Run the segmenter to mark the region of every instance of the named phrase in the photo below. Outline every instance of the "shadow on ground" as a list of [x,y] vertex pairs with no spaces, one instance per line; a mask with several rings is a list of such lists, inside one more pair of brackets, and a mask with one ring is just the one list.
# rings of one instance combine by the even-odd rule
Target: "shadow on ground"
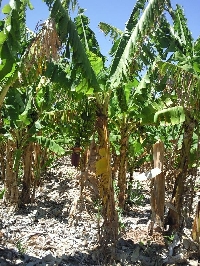
[[[39,258],[27,255],[26,253],[21,253],[13,249],[4,248],[0,246],[0,265],[3,266],[43,266],[103,266],[109,265],[110,266],[118,265],[117,266],[133,265],[150,266],[156,266],[172,265],[163,263],[163,259],[159,254],[158,256],[158,251],[164,247],[157,244],[152,244],[147,246],[143,246],[139,244],[134,244],[132,240],[124,240],[122,237],[117,244],[117,251],[113,259],[112,255],[109,251],[98,248],[84,252],[74,251],[70,254],[64,254],[60,257],[55,257],[50,253],[43,258]],[[183,263],[172,264],[174,265],[189,266],[189,265],[194,266],[188,260]]]

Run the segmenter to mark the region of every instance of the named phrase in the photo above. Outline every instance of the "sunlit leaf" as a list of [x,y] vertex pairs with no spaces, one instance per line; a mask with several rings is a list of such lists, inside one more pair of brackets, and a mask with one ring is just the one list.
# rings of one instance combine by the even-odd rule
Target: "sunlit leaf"
[[53,152],[59,155],[61,155],[65,154],[65,150],[53,140],[42,136],[37,136],[36,135],[35,140],[44,147],[47,148]]
[[99,72],[102,71],[103,66],[103,62],[102,58],[101,58],[95,54],[89,51],[88,50],[87,54],[92,67],[96,75],[98,75]]
[[7,39],[7,35],[3,32],[0,32],[0,45],[4,43],[3,42]]
[[10,4],[6,4],[2,9],[2,13],[5,14],[9,14],[11,10],[11,8]]
[[156,113],[154,117],[154,121],[155,123],[162,122],[174,125],[177,124],[183,123],[185,120],[185,115],[184,108],[181,106],[178,106],[169,108],[156,112]]

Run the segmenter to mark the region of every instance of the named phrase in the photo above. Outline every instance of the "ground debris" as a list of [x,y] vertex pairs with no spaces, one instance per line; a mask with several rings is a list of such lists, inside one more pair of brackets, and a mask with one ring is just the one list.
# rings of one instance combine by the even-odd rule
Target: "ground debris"
[[187,234],[178,236],[178,240],[174,246],[168,240],[162,232],[155,232],[150,236],[148,232],[148,222],[150,219],[150,205],[147,191],[145,191],[147,203],[143,206],[133,206],[120,218],[124,228],[116,247],[116,255],[111,264],[104,264],[104,256],[98,244],[98,228],[96,208],[94,203],[94,212],[88,212],[88,207],[84,207],[85,202],[90,208],[94,202],[85,198],[80,198],[80,189],[77,177],[80,173],[76,169],[69,166],[69,161],[62,157],[57,163],[42,179],[41,185],[36,192],[36,199],[33,204],[29,204],[17,210],[11,209],[0,201],[0,266],[7,266],[13,265],[22,266],[50,265],[65,266],[80,266],[129,265],[159,266],[164,265],[198,265],[198,245],[195,244]]

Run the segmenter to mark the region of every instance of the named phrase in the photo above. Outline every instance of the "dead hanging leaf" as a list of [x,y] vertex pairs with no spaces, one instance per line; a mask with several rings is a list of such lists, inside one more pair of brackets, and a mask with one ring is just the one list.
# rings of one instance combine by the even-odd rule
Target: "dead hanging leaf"
[[192,232],[192,236],[193,240],[199,243],[200,243],[200,201],[199,201],[196,208],[196,216],[193,223]]
[[106,157],[104,157],[102,158],[96,162],[96,174],[97,176],[102,175],[102,174],[107,172],[107,161]]
[[105,148],[101,148],[99,151],[99,153],[101,157],[105,157],[106,155],[106,149]]
[[41,27],[39,33],[35,34],[35,37],[26,50],[23,56],[23,63],[22,65],[23,69],[27,76],[29,73],[34,76],[36,72],[37,75],[42,75],[42,72],[46,70],[47,64],[47,62],[51,62],[53,60],[55,61],[59,59],[60,55],[59,53],[61,48],[61,43],[57,32],[56,25],[55,21],[51,18],[49,19],[48,19],[43,23],[38,26],[38,28]]

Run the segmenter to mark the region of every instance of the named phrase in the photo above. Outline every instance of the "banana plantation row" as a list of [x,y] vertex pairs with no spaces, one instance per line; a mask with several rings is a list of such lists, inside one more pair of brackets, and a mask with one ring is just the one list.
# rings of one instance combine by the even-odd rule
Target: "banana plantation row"
[[[12,1],[1,9],[5,16],[0,22],[0,54],[1,58],[0,71],[0,105],[1,109],[0,128],[1,178],[5,186],[1,192],[4,202],[20,206],[34,201],[34,193],[39,183],[41,176],[57,157],[71,154],[71,149],[76,144],[73,156],[73,165],[77,165],[78,156],[77,152],[81,154],[80,165],[81,177],[85,178],[85,172],[91,170],[89,153],[95,155],[95,163],[93,173],[98,192],[96,196],[102,206],[101,211],[103,222],[100,233],[100,244],[107,246],[116,242],[119,234],[119,222],[117,209],[123,210],[131,200],[131,193],[134,180],[133,174],[136,169],[150,170],[153,166],[152,146],[158,141],[164,143],[162,178],[167,189],[171,191],[170,208],[165,220],[172,230],[181,230],[182,218],[191,212],[195,181],[199,164],[199,112],[200,76],[200,38],[194,40],[187,25],[187,20],[181,6],[172,7],[169,0],[137,0],[123,32],[103,21],[99,25],[102,32],[112,40],[112,47],[110,51],[110,65],[102,53],[94,33],[90,28],[89,19],[76,1],[45,0],[50,12],[49,18],[41,24],[37,32],[30,31],[26,25],[26,8],[32,9],[29,0]],[[155,207],[155,211],[160,208],[164,214],[164,203],[160,206]],[[164,217],[159,217],[162,227],[164,223]],[[189,203],[185,187],[191,196]],[[154,187],[158,185],[155,180],[151,182]],[[85,183],[81,180],[82,190]],[[114,183],[118,187],[114,191]],[[196,241],[200,240],[197,234]]]

